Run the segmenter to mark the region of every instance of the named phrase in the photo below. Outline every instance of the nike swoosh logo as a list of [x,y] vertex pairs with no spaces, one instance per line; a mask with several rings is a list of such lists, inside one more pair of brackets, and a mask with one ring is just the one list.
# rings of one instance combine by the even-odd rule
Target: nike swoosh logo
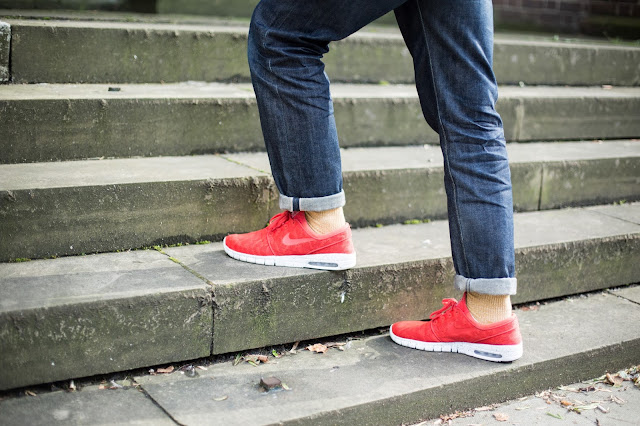
[[312,238],[299,238],[293,239],[290,237],[290,233],[288,233],[282,238],[282,243],[287,246],[291,246],[316,241],[316,239]]

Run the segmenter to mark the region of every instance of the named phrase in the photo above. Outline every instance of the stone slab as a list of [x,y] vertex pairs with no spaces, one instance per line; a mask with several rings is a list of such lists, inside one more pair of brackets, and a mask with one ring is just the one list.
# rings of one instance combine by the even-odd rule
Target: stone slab
[[69,393],[61,391],[29,397],[24,397],[0,401],[0,410],[3,414],[2,424],[6,426],[20,426],[26,423],[33,426],[62,425],[110,424],[131,425],[156,425],[167,426],[176,424],[148,397],[134,388],[113,390],[99,390],[95,387],[89,387],[73,393]]
[[3,169],[3,188],[0,203],[3,219],[0,225],[0,259],[5,261],[17,258],[37,258],[121,250],[159,245],[220,239],[230,231],[244,232],[264,226],[277,196],[271,178],[215,156],[113,160],[99,160],[65,163],[45,163],[25,165],[8,165],[9,169]]
[[[247,23],[236,24],[231,33],[226,30],[229,25],[201,25],[201,19],[188,26],[185,21],[169,24],[154,22],[119,22],[111,20],[105,21],[50,20],[44,21],[10,20],[15,27],[16,43],[12,49],[14,57],[14,78],[19,82],[92,82],[146,82],[199,80],[220,81],[232,79],[248,81],[249,76],[246,61]],[[494,66],[498,81],[504,84],[598,85],[604,84],[635,85],[640,84],[640,47],[590,42],[569,42],[548,37],[533,38],[506,34],[495,38]],[[335,43],[326,58],[327,70],[332,81],[344,81],[409,83],[413,81],[412,61],[399,31],[369,27],[346,39]],[[110,55],[101,53],[107,45]],[[56,51],[58,55],[47,55],[51,51]],[[233,2],[234,7],[244,7]]]
[[193,359],[209,355],[212,332],[212,305],[210,287],[162,254],[154,251],[135,252],[73,257],[18,263],[0,263],[0,349],[5,367],[0,372],[0,390],[73,378],[126,370],[182,359]]
[[[640,320],[640,308],[633,303],[607,295],[596,295],[582,299],[569,300],[541,306],[537,311],[518,312],[525,348],[524,358],[507,365],[492,364],[458,354],[428,353],[397,346],[387,336],[351,341],[346,351],[331,350],[324,355],[303,351],[254,367],[246,363],[233,367],[231,363],[216,364],[193,380],[180,375],[140,377],[135,378],[157,402],[181,424],[336,424],[405,424],[446,413],[505,400],[553,387],[599,376],[604,371],[614,370],[636,364],[640,338],[635,324]],[[287,384],[289,391],[260,393],[258,385],[261,377],[275,376]],[[602,321],[593,311],[607,312],[612,321]],[[567,330],[572,330],[572,339],[566,339]],[[214,400],[224,396],[228,397],[222,401]]]
[[10,81],[10,70],[9,66],[10,56],[11,28],[9,24],[5,22],[0,21],[0,83],[4,83]]
[[[256,104],[251,86],[246,84],[232,85],[213,83],[178,83],[161,85],[115,85],[120,91],[109,91],[109,85],[20,85],[0,86],[0,109],[5,119],[0,131],[1,163],[71,160],[86,158],[177,155],[264,150]],[[505,122],[505,133],[508,141],[598,139],[633,138],[640,134],[640,123],[637,112],[640,108],[640,88],[619,88],[608,90],[599,88],[501,87],[501,96],[497,106]],[[333,84],[332,91],[337,125],[342,147],[435,144],[438,138],[423,119],[415,87],[400,85],[351,85]]]
[[[0,225],[0,259],[31,258],[109,251],[156,245],[220,239],[229,232],[243,232],[263,227],[270,215],[279,211],[275,186],[267,173],[269,166],[265,153],[237,154],[102,160],[0,165],[0,209],[5,219]],[[543,208],[637,200],[640,162],[640,142],[611,141],[604,143],[579,143],[515,144],[508,147],[511,158],[515,207],[517,211],[533,211]],[[412,220],[432,220],[446,218],[446,200],[443,184],[442,156],[438,147],[428,145],[420,147],[351,148],[343,150],[344,188],[349,201],[345,208],[348,220],[355,227],[399,223]],[[42,232],[57,236],[51,239],[42,239]],[[551,198],[547,195],[550,186],[554,191]]]
[[[398,225],[355,230],[353,235],[358,257],[357,267],[343,272],[318,272],[238,263],[226,257],[220,243],[167,249],[167,253],[210,281],[214,285],[215,306],[214,353],[224,353],[384,326],[401,319],[422,319],[439,307],[439,299],[450,296],[454,272],[451,260],[447,224],[441,220],[429,223],[413,225]],[[522,303],[637,282],[640,276],[635,253],[640,249],[640,225],[580,209],[567,210],[517,214],[515,222],[519,292],[513,301]]]

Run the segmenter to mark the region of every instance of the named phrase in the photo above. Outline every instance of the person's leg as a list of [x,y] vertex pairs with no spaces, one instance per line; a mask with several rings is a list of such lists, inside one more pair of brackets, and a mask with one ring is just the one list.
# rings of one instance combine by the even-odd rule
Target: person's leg
[[[280,208],[294,213],[286,216],[288,224],[296,224],[299,241],[306,241],[319,235],[332,236],[337,232],[341,242],[336,244],[321,240],[322,250],[318,253],[314,245],[304,250],[290,251],[291,244],[281,245],[282,250],[253,250],[257,237],[261,241],[276,238],[267,231],[256,235],[230,235],[225,240],[225,251],[239,260],[280,265],[340,269],[354,266],[356,252],[341,239],[350,237],[342,210],[345,200],[342,184],[340,153],[328,80],[321,57],[328,52],[329,43],[346,37],[401,4],[405,0],[354,0],[350,1],[328,0],[262,0],[255,9],[250,26],[248,53],[252,80],[258,104],[262,129],[274,179],[280,194]],[[293,262],[283,263],[277,256],[300,256]],[[319,254],[335,254],[339,257],[313,257],[308,251]],[[280,230],[284,238],[289,232],[288,225]],[[297,211],[304,211],[306,215],[296,215]]]
[[[416,340],[430,343],[420,349],[439,350],[432,343],[433,335],[421,329],[442,326],[447,327],[459,320],[471,327],[486,324],[499,324],[500,328],[478,331],[476,338],[467,336],[458,350],[481,358],[500,361],[511,360],[521,356],[521,346],[517,322],[511,311],[510,297],[516,290],[511,180],[501,119],[495,109],[497,86],[492,69],[493,29],[491,0],[410,0],[396,10],[396,16],[407,45],[414,59],[417,87],[426,121],[439,133],[444,160],[450,234],[455,271],[455,286],[467,294],[455,308],[449,304],[429,323],[396,324],[392,329],[392,337],[400,338],[399,343],[413,344]],[[478,350],[485,355],[474,355],[475,346],[469,346],[470,341],[503,347],[496,349]],[[484,340],[487,334],[498,332],[509,339]],[[400,335],[417,337],[412,342],[404,341]],[[447,350],[456,350],[455,345],[450,345]]]

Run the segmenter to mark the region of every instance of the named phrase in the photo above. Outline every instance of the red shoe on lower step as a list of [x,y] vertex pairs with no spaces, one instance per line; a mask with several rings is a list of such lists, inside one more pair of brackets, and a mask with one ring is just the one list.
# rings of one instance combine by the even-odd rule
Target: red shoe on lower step
[[225,252],[234,259],[247,262],[267,265],[332,270],[342,270],[352,268],[356,263],[356,254],[353,246],[351,230],[348,224],[333,232],[321,235],[313,231],[308,225],[304,212],[291,212],[285,211],[271,218],[269,225],[264,229],[244,234],[233,234],[226,237],[223,242]]
[[508,362],[513,361],[521,357],[523,353],[522,340],[516,315],[512,313],[510,318],[490,324],[480,324],[473,318],[466,305],[466,293],[460,303],[453,299],[443,299],[443,308],[431,314],[429,321],[404,321],[393,324],[390,328],[390,336],[393,341],[400,345],[421,350],[437,352],[457,352],[481,359],[496,362]]

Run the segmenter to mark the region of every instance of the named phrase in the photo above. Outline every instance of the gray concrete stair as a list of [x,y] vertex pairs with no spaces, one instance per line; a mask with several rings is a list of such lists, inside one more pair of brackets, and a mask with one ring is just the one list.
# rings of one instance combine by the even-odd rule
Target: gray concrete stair
[[[5,261],[21,258],[37,258],[123,250],[148,246],[216,240],[231,232],[245,232],[261,228],[278,209],[278,195],[269,172],[268,160],[265,153],[235,154],[98,160],[0,165],[0,260]],[[529,211],[636,200],[640,199],[640,141],[623,140],[600,142],[509,143],[516,211]],[[443,186],[442,156],[438,146],[420,146],[343,149],[344,186],[348,201],[345,212],[348,220],[356,227],[446,217],[446,201]]]
[[[129,83],[170,82],[193,80],[204,81],[249,81],[246,53],[247,23],[232,20],[230,25],[220,25],[219,20],[209,24],[201,17],[193,24],[184,19],[174,23],[159,23],[156,17],[148,18],[136,17],[137,22],[116,21],[112,19],[84,21],[73,20],[13,19],[20,12],[4,11],[0,17],[11,25],[11,79],[17,83]],[[494,67],[500,84],[596,85],[607,84],[631,86],[640,84],[640,49],[636,46],[595,41],[555,40],[551,37],[520,36],[506,33],[496,35]],[[394,83],[413,82],[413,70],[410,56],[397,29],[372,26],[334,44],[331,52],[326,57],[327,71],[333,82],[378,82],[382,80]]]
[[[535,310],[517,310],[525,346],[524,357],[510,364],[498,365],[456,354],[423,352],[397,346],[385,335],[345,341],[344,352],[333,348],[324,354],[311,353],[300,348],[296,354],[285,353],[278,360],[269,355],[269,363],[254,367],[245,362],[234,367],[232,361],[209,365],[204,359],[193,364],[207,366],[193,379],[178,371],[167,375],[134,375],[136,386],[110,390],[75,380],[77,386],[85,385],[77,392],[41,392],[35,397],[10,398],[0,401],[4,426],[21,426],[27,418],[30,425],[106,424],[185,425],[309,424],[386,425],[414,424],[422,420],[468,409],[482,407],[580,381],[589,381],[607,371],[612,372],[637,364],[640,340],[636,325],[640,318],[639,299],[629,294],[634,287],[544,304]],[[595,385],[603,391],[588,395],[565,392],[567,400],[598,400],[611,413],[605,414],[598,410],[569,413],[557,403],[548,406],[542,399],[530,397],[510,408],[502,406],[494,411],[476,413],[474,417],[454,420],[454,424],[465,425],[471,423],[498,424],[491,414],[509,412],[511,423],[545,425],[558,421],[545,413],[560,414],[564,423],[587,425],[598,419],[603,423],[621,425],[636,421],[639,394],[628,381],[621,387]],[[278,389],[265,393],[257,386],[261,378],[274,376],[285,382],[289,390]],[[621,406],[608,399],[614,395],[627,403]],[[587,387],[587,384],[571,384],[568,390]],[[608,321],[592,312],[607,312]],[[577,330],[570,340],[566,338],[567,330]]]
[[[439,306],[441,298],[451,296],[453,272],[448,241],[447,222],[437,221],[429,223],[354,230],[354,240],[358,255],[358,266],[346,271],[332,272],[259,266],[235,261],[224,254],[220,243],[65,258],[0,264],[0,348],[5,366],[0,371],[0,389],[4,389],[187,360],[207,356],[385,326],[400,319],[422,319]],[[640,281],[640,203],[515,214],[519,291],[513,302],[522,303],[628,284]],[[566,302],[549,318],[543,312],[521,313],[526,349],[524,359],[504,368],[493,364],[485,368],[510,379],[500,395],[529,392],[531,388],[513,388],[513,380],[548,387],[552,377],[573,382],[580,371],[588,376],[594,373],[581,364],[589,361],[605,370],[618,353],[628,365],[630,355],[637,362],[637,306],[609,298],[579,309],[579,318]],[[455,366],[424,369],[452,374],[458,369],[481,364],[456,355],[451,358],[427,355],[431,362],[454,362]],[[565,375],[542,375],[535,365],[564,369]],[[607,312],[607,321],[592,312]],[[571,340],[566,338],[567,330],[574,330]],[[423,385],[440,381],[418,380]],[[413,356],[396,347],[405,356]]]
[[[179,155],[264,150],[255,97],[250,84],[193,83],[136,85],[0,85],[0,109],[3,119],[0,129],[0,163],[12,163],[69,160],[86,158]],[[508,141],[530,141],[632,138],[640,136],[640,87],[532,87],[502,86],[497,107],[505,124],[505,134]],[[408,85],[333,84],[332,89],[337,124],[342,147],[399,145],[437,143],[437,135],[428,126],[422,116],[415,87]],[[108,91],[114,86],[120,91]]]

